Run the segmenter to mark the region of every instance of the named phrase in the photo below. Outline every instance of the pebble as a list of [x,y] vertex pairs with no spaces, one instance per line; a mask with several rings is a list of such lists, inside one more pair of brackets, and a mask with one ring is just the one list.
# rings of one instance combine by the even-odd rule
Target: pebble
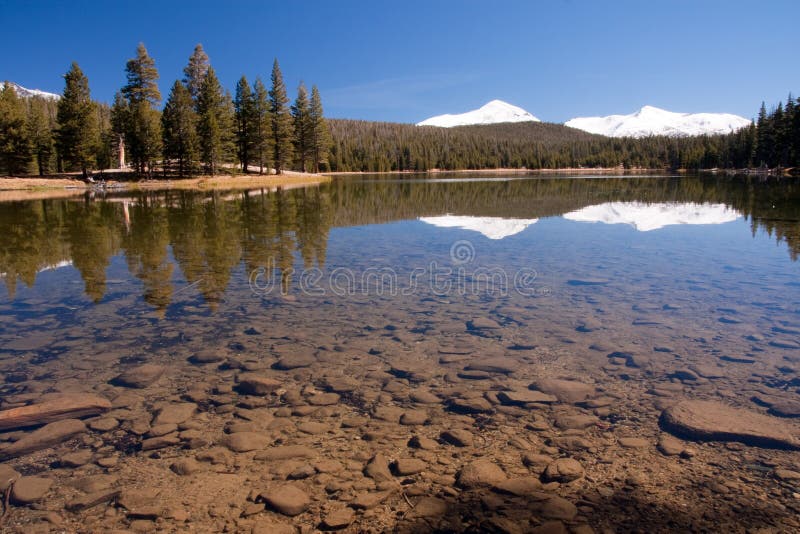
[[396,460],[392,465],[392,469],[397,476],[406,476],[419,473],[427,469],[427,463],[422,460],[414,458],[402,458]]
[[413,426],[424,425],[428,420],[428,413],[423,410],[411,410],[403,413],[400,419],[400,424],[408,426]]
[[570,458],[561,458],[550,463],[546,468],[542,475],[542,480],[546,482],[552,482],[567,483],[584,477],[584,470],[581,464],[577,460]]
[[237,376],[237,388],[242,394],[249,395],[263,396],[271,393],[281,387],[282,383],[274,379],[252,373],[244,373]]
[[118,386],[143,389],[148,387],[158,381],[167,369],[163,366],[154,364],[143,364],[127,370],[111,380],[111,383]]
[[307,510],[311,502],[307,493],[295,485],[282,485],[263,492],[259,495],[271,508],[284,515],[293,516],[299,515]]
[[31,504],[42,500],[53,485],[53,480],[48,478],[33,476],[23,476],[14,483],[11,493],[11,498],[15,503],[23,505]]
[[457,485],[462,488],[469,489],[484,487],[492,487],[497,485],[507,479],[505,472],[497,465],[492,461],[485,459],[479,459],[463,466],[459,472],[457,478]]
[[322,522],[323,527],[327,529],[334,530],[342,529],[352,524],[355,519],[355,512],[350,508],[340,508],[326,514]]
[[220,442],[229,449],[234,452],[240,453],[263,449],[268,446],[271,440],[267,435],[255,432],[238,432],[225,436]]
[[171,465],[170,469],[175,473],[182,476],[187,476],[199,471],[202,467],[200,463],[196,459],[192,458],[184,458],[178,460]]
[[449,444],[459,447],[472,447],[474,443],[474,437],[469,431],[461,429],[455,429],[451,430],[446,430],[441,433],[440,436],[443,441]]
[[649,441],[643,438],[631,437],[622,437],[618,438],[619,445],[624,448],[644,448],[650,445]]

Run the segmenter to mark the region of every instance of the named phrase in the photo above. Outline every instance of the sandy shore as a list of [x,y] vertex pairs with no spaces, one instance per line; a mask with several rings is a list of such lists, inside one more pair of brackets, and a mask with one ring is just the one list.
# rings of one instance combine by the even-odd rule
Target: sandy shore
[[[286,171],[280,175],[233,175],[199,176],[187,179],[169,180],[148,180],[125,182],[110,180],[105,183],[114,191],[160,190],[168,189],[240,189],[313,186],[330,181],[330,177],[316,174]],[[82,194],[88,190],[94,189],[90,185],[78,179],[65,176],[48,178],[18,177],[10,177],[0,178],[0,201],[31,200],[49,198],[60,198]]]

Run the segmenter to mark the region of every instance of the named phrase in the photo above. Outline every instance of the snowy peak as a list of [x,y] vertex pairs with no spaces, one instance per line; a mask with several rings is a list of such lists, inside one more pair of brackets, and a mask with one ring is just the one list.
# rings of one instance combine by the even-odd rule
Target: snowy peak
[[575,118],[565,122],[566,126],[597,134],[613,137],[633,137],[638,138],[656,135],[676,137],[723,134],[731,133],[749,125],[751,121],[737,115],[720,113],[677,113],[650,106],[644,106],[635,113],[628,115],[612,115],[604,117],[589,117]]
[[495,217],[487,217],[465,216],[446,215],[444,216],[420,217],[419,221],[441,228],[455,228],[478,232],[489,239],[498,240],[520,233],[529,226],[536,223],[539,219],[511,219]]
[[48,100],[57,100],[61,98],[60,95],[39,90],[40,89],[29,89],[13,82],[4,82],[0,82],[0,89],[3,89],[7,83],[13,88],[18,96],[22,98],[41,97]]
[[724,204],[698,203],[654,203],[650,204],[641,202],[610,202],[601,204],[589,206],[582,209],[564,214],[563,218],[571,221],[612,224],[627,224],[639,231],[645,232],[673,225],[701,225],[722,224],[734,221],[741,217],[740,213]]
[[447,114],[432,117],[416,124],[419,126],[435,126],[448,128],[456,126],[482,124],[489,124],[513,122],[540,122],[538,118],[521,108],[499,100],[492,100],[479,109],[460,114]]

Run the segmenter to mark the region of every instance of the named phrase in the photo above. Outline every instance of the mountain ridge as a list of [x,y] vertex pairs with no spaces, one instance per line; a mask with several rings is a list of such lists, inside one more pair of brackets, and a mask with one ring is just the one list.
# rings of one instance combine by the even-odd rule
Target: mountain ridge
[[492,124],[512,122],[542,122],[538,118],[521,108],[500,100],[495,99],[477,109],[459,114],[446,114],[434,116],[417,123],[417,126],[433,126],[449,128],[459,126],[482,124]]
[[29,89],[11,81],[5,82],[0,81],[0,89],[4,89],[6,82],[13,88],[19,97],[26,98],[34,97],[38,96],[50,100],[57,100],[61,98],[61,95],[44,91],[37,89]]
[[726,113],[678,113],[647,105],[632,114],[574,118],[564,122],[565,126],[609,137],[630,137],[639,138],[657,135],[663,135],[673,137],[683,137],[732,133],[750,125],[751,121],[737,115]]

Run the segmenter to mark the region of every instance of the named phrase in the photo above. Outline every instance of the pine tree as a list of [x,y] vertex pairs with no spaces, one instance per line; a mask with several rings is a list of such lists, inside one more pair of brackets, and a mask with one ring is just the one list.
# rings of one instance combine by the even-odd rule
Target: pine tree
[[269,93],[270,101],[271,126],[273,157],[273,163],[277,174],[282,174],[282,172],[292,160],[292,118],[288,104],[289,102],[285,86],[277,59],[275,58],[271,75],[272,87]]
[[310,153],[310,142],[309,138],[310,130],[310,111],[307,91],[304,84],[301,82],[298,88],[298,92],[296,100],[291,109],[293,119],[294,135],[293,144],[297,165],[301,172],[306,172],[306,164],[309,159]]
[[113,162],[116,145],[116,136],[113,132],[111,120],[111,109],[106,103],[96,105],[97,120],[98,128],[98,144],[96,148],[96,158],[97,164],[101,171],[115,166]]
[[209,67],[207,74],[204,79],[198,97],[198,136],[201,158],[211,175],[214,175],[221,163],[229,160],[234,148],[233,110],[230,95],[223,90],[213,68]]
[[31,159],[31,145],[26,126],[26,104],[16,93],[15,89],[9,82],[5,82],[0,93],[0,165],[5,172],[10,175],[26,173]]
[[317,86],[313,84],[309,113],[309,146],[313,172],[318,173],[320,170],[320,165],[327,160],[331,144],[331,139],[326,120],[325,121],[321,99]]
[[163,154],[165,163],[170,160],[178,160],[178,175],[182,176],[191,171],[192,162],[197,159],[197,137],[196,133],[197,119],[190,92],[181,82],[175,81],[162,113],[162,134]]
[[191,96],[192,100],[196,103],[198,98],[203,81],[208,71],[210,65],[208,56],[205,52],[201,44],[197,43],[187,65],[184,69],[184,77],[183,81]]
[[772,135],[770,121],[766,109],[765,103],[762,101],[757,120],[757,138],[755,150],[755,165],[760,166],[767,164],[770,154],[769,154],[772,144]]
[[257,77],[253,87],[252,100],[252,126],[251,130],[252,138],[252,154],[256,159],[259,166],[259,174],[263,174],[264,168],[267,164],[270,151],[271,139],[271,123],[269,97],[268,92],[260,77]]
[[77,63],[73,62],[71,67],[65,76],[65,88],[61,98],[58,103],[57,120],[58,125],[57,136],[57,146],[59,157],[70,166],[81,169],[84,178],[88,176],[88,169],[95,161],[95,154],[98,141],[98,135],[95,106],[91,99],[88,80],[81,70]]
[[236,86],[236,90],[234,102],[236,129],[237,155],[242,166],[243,172],[247,173],[252,155],[252,151],[254,143],[254,129],[255,125],[254,114],[254,103],[253,93],[245,76],[242,76]]
[[154,60],[150,57],[144,45],[140,43],[137,48],[137,56],[126,63],[127,84],[120,90],[127,101],[125,133],[125,142],[129,156],[137,173],[151,175],[157,158],[161,152],[161,129],[160,114],[156,107],[161,98],[157,85],[158,75]]
[[29,100],[28,106],[27,125],[28,136],[30,141],[33,154],[36,158],[38,174],[42,176],[50,171],[50,162],[54,152],[53,129],[50,117],[48,111],[48,103],[44,98],[38,97],[34,97]]

